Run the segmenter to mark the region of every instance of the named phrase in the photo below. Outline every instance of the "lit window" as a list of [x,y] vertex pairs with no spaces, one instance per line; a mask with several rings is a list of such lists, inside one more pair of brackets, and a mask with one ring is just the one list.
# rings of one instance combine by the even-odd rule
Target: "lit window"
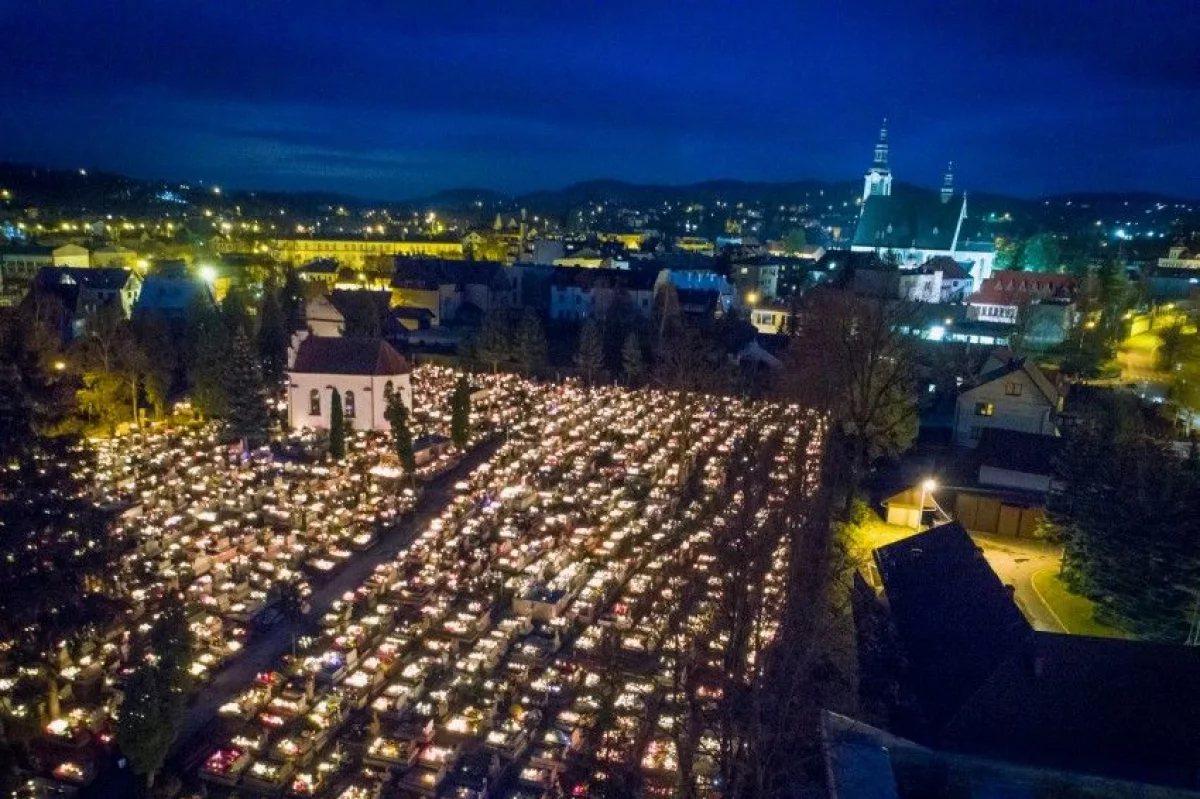
[[355,418],[356,408],[355,396],[353,391],[347,391],[345,395],[345,418],[351,419]]
[[321,408],[320,393],[318,389],[312,389],[310,392],[310,415],[315,416],[321,416]]
[[1016,397],[1022,396],[1024,387],[1022,383],[1015,381],[1008,381],[1005,385],[1005,395]]
[[982,402],[975,405],[975,416],[990,417],[994,415],[994,404]]

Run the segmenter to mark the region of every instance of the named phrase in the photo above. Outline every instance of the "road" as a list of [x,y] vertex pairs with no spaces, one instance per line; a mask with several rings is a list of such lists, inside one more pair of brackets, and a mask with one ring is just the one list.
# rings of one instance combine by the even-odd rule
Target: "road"
[[[396,553],[411,544],[418,532],[439,515],[454,493],[454,484],[494,453],[500,442],[483,443],[453,468],[426,484],[414,514],[399,524],[381,533],[379,541],[369,550],[353,559],[327,583],[315,591],[310,599],[309,619],[319,619],[339,597],[361,585],[379,564],[394,557]],[[305,623],[280,623],[266,633],[252,638],[243,651],[224,668],[197,695],[189,708],[172,753],[173,760],[197,744],[195,739],[215,717],[220,707],[249,685],[256,674],[272,669],[292,645],[294,637],[304,633]]]
[[971,536],[981,548],[985,557],[1004,584],[1014,587],[1016,601],[1035,629],[1050,632],[1067,632],[1063,626],[1034,590],[1031,579],[1033,574],[1047,567],[1056,566],[1061,562],[1062,554],[1061,547],[1041,542],[975,533]]

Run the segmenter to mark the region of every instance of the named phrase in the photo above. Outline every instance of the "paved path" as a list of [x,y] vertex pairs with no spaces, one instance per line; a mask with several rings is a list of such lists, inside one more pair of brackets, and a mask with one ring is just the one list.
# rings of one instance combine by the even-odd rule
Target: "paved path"
[[1033,574],[1048,567],[1056,567],[1061,563],[1062,553],[1061,547],[1043,542],[997,536],[972,532],[972,537],[981,548],[985,557],[1004,584],[1014,587],[1016,601],[1035,629],[1050,632],[1067,632],[1033,588],[1032,581]]
[[[394,557],[396,553],[410,545],[418,532],[439,515],[454,493],[454,484],[494,453],[501,442],[496,441],[482,444],[453,468],[426,484],[415,513],[399,524],[381,534],[378,542],[369,550],[354,558],[327,583],[313,592],[309,619],[319,619],[335,600],[362,584],[378,565]],[[303,624],[280,623],[266,633],[253,637],[244,650],[218,673],[216,677],[197,694],[188,710],[172,754],[173,759],[187,753],[200,742],[194,740],[216,716],[220,707],[251,683],[256,674],[272,669],[293,644],[293,636],[303,634]]]

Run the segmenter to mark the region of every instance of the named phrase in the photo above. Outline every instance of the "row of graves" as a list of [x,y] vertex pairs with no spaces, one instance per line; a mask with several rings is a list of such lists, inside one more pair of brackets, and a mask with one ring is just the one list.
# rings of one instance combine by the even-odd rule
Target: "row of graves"
[[[734,442],[752,425],[786,431],[800,412],[792,408],[714,398],[683,399],[667,394],[527,383],[521,393],[533,412],[511,421],[507,443],[458,485],[455,496],[406,551],[378,567],[366,582],[334,603],[320,621],[320,633],[301,640],[276,670],[259,676],[220,710],[221,735],[198,769],[195,796],[461,797],[581,795],[624,763],[658,785],[670,785],[677,757],[670,745],[681,700],[671,692],[678,654],[692,646],[685,639],[714,631],[712,603],[724,586],[720,565],[720,521],[740,507],[727,493],[724,477]],[[774,556],[761,590],[780,593],[780,558]],[[798,460],[790,457],[776,469],[781,486]]]
[[[197,651],[189,669],[198,688],[241,652],[253,635],[282,619],[278,587],[291,583],[303,599],[412,513],[420,495],[420,481],[431,479],[456,465],[462,453],[449,446],[449,414],[445,410],[456,375],[448,370],[422,367],[413,380],[419,409],[414,415],[414,430],[429,443],[414,480],[399,470],[388,436],[351,431],[345,460],[335,463],[321,456],[321,443],[310,431],[298,431],[268,447],[248,453],[224,441],[215,425],[163,426],[93,443],[97,455],[95,473],[89,475],[98,503],[114,512],[110,536],[123,554],[113,572],[109,589],[124,599],[126,610],[114,625],[90,631],[60,648],[53,664],[5,665],[0,673],[0,713],[14,720],[43,720],[35,745],[35,769],[44,788],[69,791],[89,783],[113,736],[133,631],[146,631],[167,591],[183,595]],[[481,377],[476,399],[475,427],[469,449],[512,422],[520,404],[506,401],[506,391],[517,384],[502,378]],[[21,691],[22,683],[44,683],[49,670],[50,690]]]

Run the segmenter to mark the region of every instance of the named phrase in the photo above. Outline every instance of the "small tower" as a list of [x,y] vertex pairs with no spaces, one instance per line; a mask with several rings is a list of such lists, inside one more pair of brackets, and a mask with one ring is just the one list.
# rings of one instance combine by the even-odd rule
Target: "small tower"
[[885,117],[881,128],[878,141],[875,147],[873,164],[866,174],[864,181],[863,199],[864,203],[871,195],[887,196],[891,194],[892,177],[889,165],[889,148],[887,136],[887,121]]
[[954,194],[953,179],[953,161],[950,161],[944,179],[943,185],[941,189],[941,202],[944,204],[949,203]]

